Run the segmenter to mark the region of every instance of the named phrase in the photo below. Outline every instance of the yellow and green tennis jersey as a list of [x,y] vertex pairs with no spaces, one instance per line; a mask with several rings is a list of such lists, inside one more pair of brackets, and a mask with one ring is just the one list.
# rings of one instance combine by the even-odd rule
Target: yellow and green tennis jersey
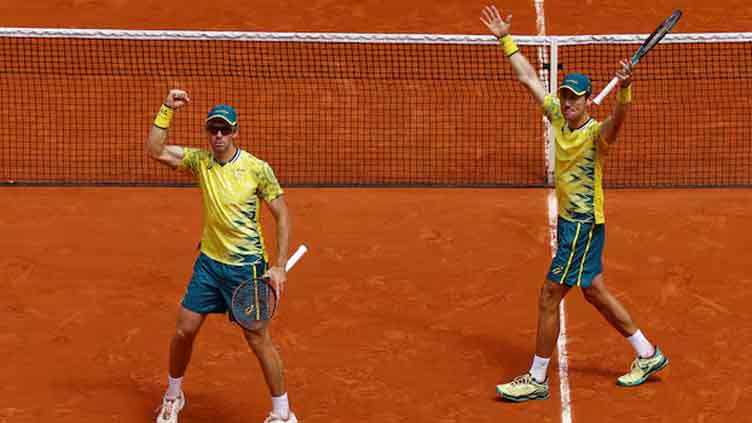
[[260,199],[270,202],[284,193],[269,164],[240,149],[231,160],[224,164],[217,162],[209,151],[192,148],[183,148],[184,157],[178,169],[191,172],[197,179],[202,190],[204,211],[204,224],[201,242],[201,251],[212,259],[231,265],[242,265],[257,261],[261,256],[266,261],[267,259],[260,221],[261,208]]
[[608,145],[602,138],[600,134],[602,123],[592,118],[579,128],[570,129],[562,113],[559,98],[547,94],[543,104],[543,110],[554,130],[556,147],[555,180],[559,216],[568,221],[605,223],[604,196],[602,186],[603,165],[608,152]]

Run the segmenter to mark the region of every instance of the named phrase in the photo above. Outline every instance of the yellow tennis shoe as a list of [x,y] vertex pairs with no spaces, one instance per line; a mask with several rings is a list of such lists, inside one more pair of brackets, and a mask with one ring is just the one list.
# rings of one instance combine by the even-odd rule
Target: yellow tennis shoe
[[656,345],[654,355],[649,358],[641,358],[639,357],[633,361],[630,371],[617,379],[617,384],[626,387],[637,386],[643,383],[652,374],[664,368],[668,365],[669,361]]
[[529,373],[517,377],[511,382],[505,384],[497,385],[496,389],[498,395],[504,399],[515,402],[520,402],[537,399],[549,399],[549,393],[548,379],[542,383],[537,382]]

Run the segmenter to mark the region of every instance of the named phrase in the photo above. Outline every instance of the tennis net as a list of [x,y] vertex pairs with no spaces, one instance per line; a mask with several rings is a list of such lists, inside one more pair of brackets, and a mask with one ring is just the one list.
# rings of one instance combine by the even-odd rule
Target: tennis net
[[[198,147],[207,145],[201,123],[212,104],[229,103],[239,111],[241,147],[270,163],[285,186],[544,186],[550,184],[549,138],[537,104],[516,79],[494,39],[488,36],[203,32],[26,29],[0,29],[0,101],[6,114],[0,125],[0,184],[93,185],[190,185],[193,179],[147,160],[143,143],[157,109],[171,87],[187,89],[193,102],[178,113],[170,131],[170,143]],[[743,117],[746,101],[740,92],[752,79],[752,34],[671,34],[638,66],[634,91],[635,103],[619,142],[606,165],[606,186],[619,187],[752,186],[752,130]],[[620,59],[629,57],[645,36],[624,36],[516,37],[518,44],[550,88],[566,71],[588,72],[597,92],[612,77]],[[614,95],[592,112],[603,119],[613,107]]]

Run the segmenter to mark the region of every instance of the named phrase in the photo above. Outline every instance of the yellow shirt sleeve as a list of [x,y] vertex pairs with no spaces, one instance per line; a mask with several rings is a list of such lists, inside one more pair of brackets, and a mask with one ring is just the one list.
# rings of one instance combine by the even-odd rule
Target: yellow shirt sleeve
[[562,128],[566,123],[565,119],[561,111],[560,101],[557,97],[550,95],[546,95],[542,107],[543,111],[545,115],[548,119],[551,124],[556,128]]
[[194,174],[197,174],[196,170],[197,170],[203,160],[205,159],[206,153],[205,151],[199,149],[187,147],[183,147],[184,156],[180,164],[177,168],[177,170],[182,171],[188,171]]
[[284,193],[271,167],[268,163],[264,162],[261,168],[258,184],[258,190],[261,196],[265,201],[270,202],[272,201]]
[[608,154],[609,148],[610,146],[602,136],[601,131],[604,122],[598,122],[592,125],[589,129],[591,139],[593,139],[599,154],[606,155]]

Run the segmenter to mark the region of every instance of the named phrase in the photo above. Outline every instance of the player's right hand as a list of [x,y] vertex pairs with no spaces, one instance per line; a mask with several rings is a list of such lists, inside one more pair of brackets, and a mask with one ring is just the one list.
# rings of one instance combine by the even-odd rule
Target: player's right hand
[[191,101],[187,92],[183,90],[177,89],[173,89],[169,91],[169,92],[164,102],[165,105],[169,107],[174,109],[178,109],[184,106]]
[[629,60],[623,59],[625,60],[621,60],[620,64],[623,68],[615,73],[619,79],[619,84],[620,88],[626,88],[631,84],[632,80],[632,73],[633,65]]
[[275,291],[277,295],[278,300],[280,299],[284,289],[287,278],[285,267],[275,266],[267,270],[268,271],[261,277],[268,278],[271,285]]
[[510,13],[505,19],[502,19],[500,14],[496,7],[492,5],[483,8],[480,19],[497,38],[501,38],[510,33],[510,29],[512,16]]

